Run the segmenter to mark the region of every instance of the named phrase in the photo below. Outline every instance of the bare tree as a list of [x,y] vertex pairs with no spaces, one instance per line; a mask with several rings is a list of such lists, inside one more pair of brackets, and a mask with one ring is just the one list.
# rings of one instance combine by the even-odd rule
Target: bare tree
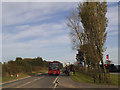
[[[87,39],[85,33],[84,35],[84,30],[82,28],[80,24],[81,24],[80,20],[81,22],[81,18],[78,16],[78,12],[74,10],[73,10],[71,14],[71,16],[67,17],[68,21],[67,26],[71,29],[70,32],[71,40],[72,38],[73,49],[80,50],[81,47],[83,47],[81,46],[85,44],[87,40],[85,39]],[[84,51],[83,50],[84,60],[84,66],[86,69],[86,56]]]

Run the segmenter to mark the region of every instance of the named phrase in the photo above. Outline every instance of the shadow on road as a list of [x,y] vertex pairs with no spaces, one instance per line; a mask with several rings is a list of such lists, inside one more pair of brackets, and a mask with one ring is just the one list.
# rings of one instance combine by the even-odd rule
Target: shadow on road
[[68,76],[62,73],[59,75],[52,74],[50,75],[47,73],[43,73],[45,74],[35,75],[38,76],[63,76],[68,77]]
[[51,74],[50,76],[48,73],[44,73],[42,74],[28,74],[29,76],[34,77],[42,77],[40,76],[51,77],[59,76],[66,77],[70,77],[68,76],[63,73],[62,73],[59,75]]
[[47,73],[42,74],[36,75],[37,77],[42,76],[58,76],[60,75],[56,75],[52,74],[50,75]]

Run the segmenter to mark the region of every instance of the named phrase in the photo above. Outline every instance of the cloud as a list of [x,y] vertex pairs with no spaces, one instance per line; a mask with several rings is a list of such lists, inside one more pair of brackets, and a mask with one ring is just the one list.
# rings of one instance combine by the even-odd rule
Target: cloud
[[[22,3],[17,3],[13,2],[15,3],[3,3],[3,50],[3,60],[9,60],[14,58],[18,56],[25,57],[33,57],[40,56],[48,60],[59,60],[63,62],[66,62],[71,61],[71,62],[75,61],[75,56],[76,52],[72,52],[71,48],[71,44],[69,36],[69,31],[66,26],[65,20],[62,19],[64,18],[59,17],[59,14],[64,14],[69,12],[72,8],[76,7],[76,5],[77,3],[46,3],[39,2],[35,3],[28,3],[26,2]],[[109,24],[107,29],[109,37],[117,34],[117,14],[116,16],[118,9],[117,11],[117,6],[112,6],[108,8],[107,16],[109,20]],[[116,54],[116,50],[115,48],[111,48],[109,47],[104,55],[106,55],[106,53],[110,53],[111,57],[111,60],[117,60],[116,57],[115,52]],[[113,50],[114,54],[113,56],[112,52]]]
[[3,3],[3,25],[7,25],[22,24],[34,22],[46,20],[52,18],[52,15],[58,12],[62,11],[66,11],[72,8],[71,6],[75,6],[76,3],[41,3],[43,2],[32,3],[28,2],[24,3],[26,2],[22,3],[22,2],[17,3],[13,2],[15,3]]
[[[69,31],[67,31],[65,20],[61,19],[58,15],[69,11],[69,9],[73,8],[74,7],[76,3],[37,3],[25,3],[20,2],[22,3],[3,3],[3,61],[6,61],[14,58],[18,56],[25,57],[30,57],[41,56],[48,59],[54,59],[58,57],[62,57],[63,54],[67,54],[68,52],[66,49],[70,50],[71,49],[70,44]],[[54,21],[54,20],[58,20],[59,21]]]
[[[15,31],[16,30],[20,31],[14,34],[12,33],[3,33],[3,58],[4,62],[7,57],[13,57],[19,56],[26,57],[26,56],[31,57],[31,56],[33,57],[37,55],[37,56],[41,55],[45,57],[49,57],[50,58],[49,54],[50,54],[54,57],[57,57],[55,56],[59,54],[55,53],[58,51],[58,52],[61,57],[60,53],[64,53],[66,48],[66,47],[70,49],[72,48],[69,48],[70,44],[69,31],[67,31],[65,25],[64,20],[63,22],[57,23],[50,23],[37,25],[33,26],[27,25],[20,25],[15,27]],[[29,39],[25,41],[26,38],[28,38]],[[48,56],[45,56],[45,52],[46,54]],[[32,38],[36,37],[35,38],[35,39]]]
[[65,29],[65,25],[64,27],[65,22],[64,24],[60,23],[57,24],[53,23],[49,23],[47,24],[43,24],[32,26],[26,25],[16,26],[15,30],[19,32],[15,33],[15,35],[12,33],[3,33],[3,37],[4,35],[3,39],[7,42],[11,42],[17,40],[23,39],[26,38],[39,36],[41,38],[47,37],[51,37],[57,34],[62,34],[67,31],[63,30]]
[[[61,58],[59,57],[64,57],[63,54],[66,54],[67,48],[70,49],[72,48],[69,48],[70,42],[69,37],[66,35],[62,35],[51,39],[49,37],[48,41],[47,39],[42,40],[38,39],[34,40],[30,40],[30,41],[25,43],[15,42],[6,44],[2,44],[4,45],[3,48],[3,60],[7,59],[6,58],[6,57],[10,57],[14,58],[18,56],[24,57],[28,57],[43,56],[41,57],[48,59],[46,60],[52,59],[56,59],[54,58],[58,59],[58,55],[60,60]],[[8,58],[7,60],[9,60]]]
[[[107,31],[118,31],[118,5],[114,6],[108,7],[107,16],[108,20],[108,24]],[[114,4],[113,2],[112,4]]]
[[[57,0],[58,1],[54,0],[48,0],[50,1],[46,0],[29,0],[29,2],[84,2],[88,0]],[[3,2],[28,2],[28,0],[3,0]],[[103,1],[104,3],[104,1],[111,2],[119,2],[119,0],[113,0],[115,1],[111,0],[100,0],[99,1]],[[89,0],[91,2],[96,2],[97,0]]]

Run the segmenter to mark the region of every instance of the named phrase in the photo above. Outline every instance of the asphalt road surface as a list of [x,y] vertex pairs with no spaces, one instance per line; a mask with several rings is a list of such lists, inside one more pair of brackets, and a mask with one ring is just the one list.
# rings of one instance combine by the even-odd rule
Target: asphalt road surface
[[74,81],[68,76],[66,76],[62,74],[58,76],[45,74],[40,74],[42,75],[33,76],[20,80],[18,80],[13,82],[7,83],[2,85],[2,88],[118,88],[117,86],[113,86],[109,85],[105,86],[107,85],[99,85],[84,83],[79,83]]

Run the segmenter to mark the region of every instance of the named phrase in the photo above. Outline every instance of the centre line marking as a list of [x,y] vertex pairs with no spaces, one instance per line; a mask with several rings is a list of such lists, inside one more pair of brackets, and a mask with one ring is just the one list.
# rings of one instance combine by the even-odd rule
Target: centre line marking
[[58,75],[55,80],[54,79],[53,84],[55,84],[55,83],[58,79]]
[[53,90],[57,87],[58,83],[58,77],[59,79],[58,75],[55,80],[54,79],[53,84],[55,84],[53,88]]
[[57,84],[54,84],[56,85],[52,88],[56,88]]

